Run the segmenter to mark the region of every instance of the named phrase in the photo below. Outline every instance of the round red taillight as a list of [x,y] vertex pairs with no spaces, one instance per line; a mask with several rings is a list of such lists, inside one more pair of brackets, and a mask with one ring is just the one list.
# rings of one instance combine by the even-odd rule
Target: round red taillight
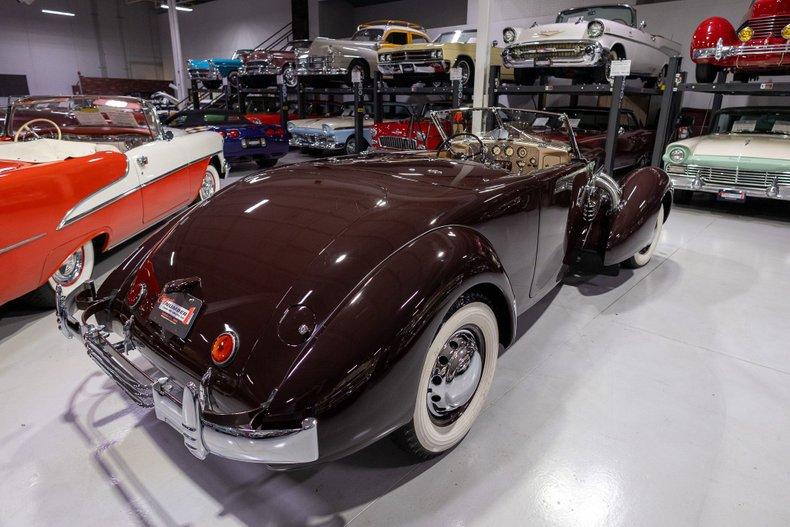
[[145,283],[141,282],[137,282],[131,286],[127,294],[126,298],[128,306],[135,307],[141,302],[145,295],[147,290]]
[[224,332],[217,336],[212,344],[211,351],[211,357],[214,363],[218,365],[223,365],[228,363],[234,356],[238,345],[238,339],[234,332]]

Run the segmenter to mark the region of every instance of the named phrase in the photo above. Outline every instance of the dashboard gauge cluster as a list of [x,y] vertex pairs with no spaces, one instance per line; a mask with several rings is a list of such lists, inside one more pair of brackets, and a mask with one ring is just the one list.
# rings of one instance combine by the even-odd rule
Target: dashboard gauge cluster
[[511,170],[515,167],[519,172],[527,170],[536,170],[539,166],[539,152],[537,148],[520,144],[516,141],[496,141],[489,147],[493,162],[498,166],[505,169]]

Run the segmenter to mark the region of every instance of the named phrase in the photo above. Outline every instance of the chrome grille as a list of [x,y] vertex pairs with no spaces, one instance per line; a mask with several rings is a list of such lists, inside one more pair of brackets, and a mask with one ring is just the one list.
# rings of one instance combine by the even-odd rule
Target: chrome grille
[[739,30],[747,26],[753,29],[754,32],[753,39],[761,39],[771,37],[781,37],[781,30],[790,23],[790,16],[770,16],[772,17],[767,17],[752,19],[743,24]]
[[416,139],[413,139],[395,136],[383,136],[379,138],[379,142],[382,147],[406,150],[417,150],[417,143]]
[[416,50],[414,51],[400,51],[391,53],[390,62],[417,61],[423,61],[435,59],[439,60],[431,56],[432,51],[426,50]]
[[587,50],[588,45],[580,42],[558,42],[554,43],[539,43],[514,45],[508,48],[508,54],[514,59],[538,59],[571,58],[582,58]]
[[775,172],[722,168],[708,167],[693,165],[685,166],[685,175],[689,177],[699,177],[704,183],[725,186],[736,186],[759,189],[766,189],[773,185],[774,178],[779,185],[790,185],[790,172]]
[[299,58],[297,62],[297,66],[301,68],[321,68],[332,62],[326,57],[316,57],[311,56]]

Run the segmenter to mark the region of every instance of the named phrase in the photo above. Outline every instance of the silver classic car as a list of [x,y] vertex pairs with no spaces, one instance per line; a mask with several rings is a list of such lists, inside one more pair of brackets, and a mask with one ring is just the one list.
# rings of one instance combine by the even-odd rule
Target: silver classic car
[[356,32],[349,39],[334,39],[322,37],[316,38],[307,49],[298,51],[296,73],[302,82],[329,81],[342,81],[350,84],[352,72],[357,70],[362,76],[363,82],[369,82],[373,73],[378,68],[378,50],[409,44],[428,43],[430,39],[422,26],[409,22],[393,20],[380,20],[359,25]]

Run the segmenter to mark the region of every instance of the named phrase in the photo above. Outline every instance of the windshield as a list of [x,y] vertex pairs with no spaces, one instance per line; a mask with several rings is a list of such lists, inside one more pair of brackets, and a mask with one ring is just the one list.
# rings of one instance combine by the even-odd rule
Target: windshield
[[471,133],[483,140],[515,140],[532,142],[547,146],[564,147],[578,154],[575,138],[567,125],[566,119],[563,115],[549,112],[504,108],[465,108],[431,112],[431,117],[443,138],[462,133]]
[[56,124],[65,140],[95,140],[96,136],[127,136],[154,137],[157,132],[157,118],[152,108],[146,105],[139,99],[126,97],[84,96],[63,96],[61,97],[30,97],[19,100],[13,105],[9,119],[9,132],[13,137],[26,123],[30,123],[20,135],[20,139],[36,139],[36,136],[57,137],[57,130],[50,122],[42,121],[30,122],[37,119],[45,119]]
[[476,43],[476,30],[456,30],[440,34],[434,41],[434,43]]
[[351,38],[351,40],[358,41],[378,41],[382,39],[383,33],[383,29],[371,28],[365,28],[367,29],[358,30]]
[[725,111],[717,114],[714,120],[713,133],[730,133],[790,135],[790,112],[782,111],[727,112]]
[[555,22],[560,23],[583,21],[591,21],[595,19],[604,19],[619,22],[634,27],[636,26],[636,16],[635,12],[632,8],[625,6],[597,6],[599,7],[579,8],[571,9],[560,12]]

